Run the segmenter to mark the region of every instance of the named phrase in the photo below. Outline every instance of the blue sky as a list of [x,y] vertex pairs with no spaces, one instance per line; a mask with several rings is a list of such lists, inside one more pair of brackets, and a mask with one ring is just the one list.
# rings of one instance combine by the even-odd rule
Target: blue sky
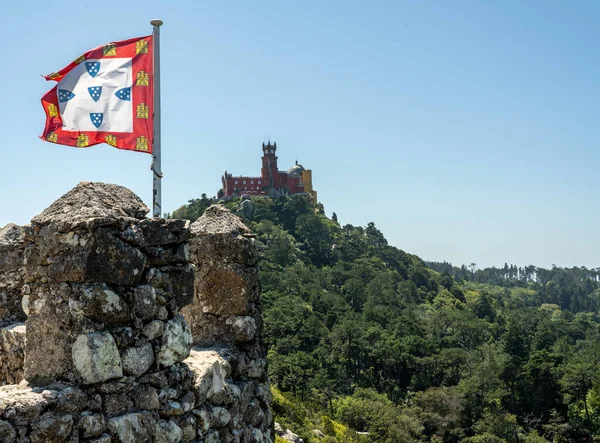
[[169,212],[203,193],[216,195],[224,169],[235,174],[256,175],[260,169],[261,143],[268,138],[277,141],[280,167],[285,170],[297,160],[313,172],[313,181],[328,215],[334,210],[343,224],[365,225],[373,220],[392,244],[426,259],[501,266],[505,263],[600,267],[600,173],[600,28],[600,2],[594,1],[351,1],[106,1],[100,2],[64,0],[58,3],[36,1],[3,4],[3,50],[0,76],[4,89],[0,118],[0,151],[4,160],[0,180],[0,226],[10,222],[25,223],[81,180],[124,184],[151,204],[150,156],[101,145],[82,150],[45,143],[38,139],[45,121],[39,98],[54,85],[39,76],[60,69],[83,52],[106,42],[151,34],[150,18],[162,18],[163,209]]

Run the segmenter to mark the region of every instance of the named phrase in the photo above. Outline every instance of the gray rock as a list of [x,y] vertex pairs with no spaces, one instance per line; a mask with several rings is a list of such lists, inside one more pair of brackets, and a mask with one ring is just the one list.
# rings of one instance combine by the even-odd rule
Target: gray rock
[[192,391],[188,391],[179,401],[181,405],[184,412],[188,412],[192,410],[195,405],[195,396],[193,392]]
[[139,413],[131,413],[109,419],[108,426],[111,433],[118,437],[120,443],[144,443],[152,441],[152,436],[155,430],[154,421],[151,414],[147,412],[143,412]]
[[162,341],[158,356],[158,367],[168,367],[177,362],[182,361],[189,356],[192,340],[192,336],[189,328],[186,322],[182,316],[178,316],[166,323],[164,332],[162,336]]
[[74,227],[89,223],[90,219],[99,219],[109,223],[120,218],[134,218],[141,219],[149,212],[149,208],[144,204],[142,200],[127,188],[113,184],[82,182],[53,203],[39,215],[33,218],[32,224],[42,226],[52,223],[61,228]]
[[152,365],[154,361],[154,354],[152,346],[149,342],[140,347],[127,348],[122,354],[121,359],[124,372],[130,375],[139,376],[148,370]]
[[108,288],[107,284],[94,284],[90,285],[80,286],[81,293],[79,300],[69,299],[69,305],[72,315],[82,315],[96,321],[112,325],[126,323],[129,319],[129,308],[126,302],[117,294]]
[[207,432],[210,427],[210,414],[205,408],[193,409],[193,413],[197,418],[197,422],[199,431],[203,434]]
[[155,318],[157,306],[156,303],[156,291],[151,285],[143,285],[135,288],[133,296],[133,314],[144,320],[149,320]]
[[220,435],[218,431],[214,430],[208,432],[205,437],[204,443],[221,443]]
[[321,431],[318,429],[313,429],[313,433],[316,437],[323,438],[325,437],[325,434]]
[[117,392],[119,393],[108,394],[104,396],[103,405],[103,410],[108,417],[111,417],[124,414],[133,411],[133,402],[131,397],[128,393],[124,392]]
[[184,419],[180,422],[180,426],[182,430],[182,440],[185,442],[191,442],[195,440],[197,436],[196,428],[197,420],[192,414]]
[[179,402],[175,401],[168,401],[164,407],[160,410],[160,415],[165,417],[178,416],[183,415],[185,411],[183,410],[182,406]]
[[182,441],[182,430],[177,424],[170,420],[168,421],[160,420],[156,422],[155,433],[155,441],[165,443],[177,443]]
[[255,428],[252,428],[252,441],[257,443],[261,443],[264,442],[264,436],[263,432],[259,429]]
[[6,421],[0,420],[0,442],[11,443],[15,441],[17,433],[13,427],[10,423]]
[[73,364],[79,373],[84,384],[99,383],[123,375],[120,356],[115,342],[111,334],[107,332],[98,332],[96,333],[79,335],[72,347],[72,356]]
[[241,217],[247,220],[252,220],[254,212],[254,206],[251,200],[246,199],[241,201],[237,214]]
[[80,281],[100,281],[115,285],[130,286],[138,283],[141,279],[146,263],[146,258],[142,252],[116,237],[109,232],[102,230],[96,231],[92,250],[89,256]]
[[236,342],[241,343],[248,342],[254,339],[257,330],[257,326],[256,322],[254,318],[249,316],[240,316],[228,319],[227,323],[231,324],[232,321],[232,327],[235,337]]
[[79,427],[84,438],[98,437],[102,435],[106,427],[105,419],[102,415],[98,414],[92,414],[86,415],[82,414],[79,423]]
[[164,329],[164,322],[158,320],[154,320],[148,324],[143,328],[142,332],[148,339],[153,340],[163,335]]
[[151,386],[142,384],[135,388],[132,395],[136,408],[142,410],[150,410],[150,411],[159,409],[160,407],[159,397],[156,388]]
[[22,323],[14,323],[7,326],[0,328],[0,385],[3,382],[10,384],[18,384],[23,378],[24,355],[26,334],[26,326]]
[[250,402],[244,416],[244,420],[249,423],[253,426],[257,426],[263,419],[265,415],[263,410],[259,407],[259,402],[256,398],[250,401]]
[[231,419],[231,415],[227,409],[220,407],[213,407],[211,413],[211,425],[215,427],[224,427],[228,424]]
[[58,416],[51,413],[46,413],[38,420],[32,424],[32,430],[30,436],[31,443],[42,443],[53,442],[51,443],[65,442],[70,435],[73,425],[73,419],[71,415],[66,415]]
[[281,436],[282,439],[295,443],[304,443],[303,439],[299,437],[299,436],[288,429],[286,429],[284,433]]
[[84,391],[77,387],[69,386],[58,391],[56,399],[57,401],[56,408],[56,412],[63,413],[78,413],[86,408],[86,407],[90,402]]

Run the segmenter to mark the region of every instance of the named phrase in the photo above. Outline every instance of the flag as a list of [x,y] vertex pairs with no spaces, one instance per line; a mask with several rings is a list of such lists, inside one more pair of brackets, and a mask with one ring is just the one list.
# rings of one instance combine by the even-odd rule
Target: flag
[[45,76],[46,80],[56,81],[57,85],[45,94],[41,100],[46,114],[46,122],[44,131],[40,138],[49,142],[82,148],[102,143],[106,143],[120,149],[152,153],[153,118],[153,83],[152,36],[145,36],[100,46],[87,52],[59,71]]

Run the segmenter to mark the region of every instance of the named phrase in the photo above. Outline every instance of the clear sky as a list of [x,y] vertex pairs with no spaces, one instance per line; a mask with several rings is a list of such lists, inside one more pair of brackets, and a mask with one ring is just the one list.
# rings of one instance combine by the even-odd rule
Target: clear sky
[[201,194],[216,195],[223,172],[256,176],[260,170],[261,143],[269,138],[278,144],[280,169],[286,169],[296,161],[313,170],[313,181],[328,215],[335,211],[342,224],[364,225],[373,220],[392,244],[423,259],[502,266],[504,262],[522,264],[600,267],[600,27],[600,2],[595,0],[409,1],[137,1],[6,1],[2,7],[2,33],[0,131],[1,172],[0,177],[0,227],[8,222],[25,223],[80,181],[101,181],[126,185],[151,205],[150,156],[101,145],[87,149],[58,146],[39,140],[45,117],[39,98],[55,84],[39,76],[58,70],[89,49],[108,42],[151,34],[150,18],[162,18],[163,210],[171,211]]

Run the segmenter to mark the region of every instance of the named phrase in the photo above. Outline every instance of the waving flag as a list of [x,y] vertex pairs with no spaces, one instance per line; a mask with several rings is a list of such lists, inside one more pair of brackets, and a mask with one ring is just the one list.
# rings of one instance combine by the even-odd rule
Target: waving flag
[[41,138],[49,142],[83,148],[101,143],[106,143],[119,149],[152,153],[153,110],[153,66],[152,53],[153,37],[148,36],[112,43],[90,50],[61,70],[44,77],[59,83],[42,97],[42,104],[46,113],[46,124]]

